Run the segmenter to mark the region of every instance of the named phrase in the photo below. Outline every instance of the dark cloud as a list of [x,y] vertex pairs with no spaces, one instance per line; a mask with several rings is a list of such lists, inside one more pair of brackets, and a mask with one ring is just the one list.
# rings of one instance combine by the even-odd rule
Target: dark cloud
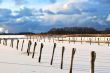
[[45,10],[44,12],[48,14],[54,15],[55,13],[49,10]]
[[26,0],[14,0],[14,1],[16,5],[20,5],[27,4],[29,2]]
[[52,3],[56,3],[56,0],[48,0]]
[[0,18],[0,22],[3,22],[8,21],[11,16],[11,10],[7,9],[0,9],[0,16],[1,14]]

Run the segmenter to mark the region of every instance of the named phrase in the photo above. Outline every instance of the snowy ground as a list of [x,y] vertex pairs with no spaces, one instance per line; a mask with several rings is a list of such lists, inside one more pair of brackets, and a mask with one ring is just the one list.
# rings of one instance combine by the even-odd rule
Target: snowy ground
[[[90,43],[84,42],[81,45],[81,42],[73,42],[63,41],[63,44],[62,41],[58,42],[56,37],[55,41],[53,43],[53,39],[50,40],[50,43],[49,41],[46,37],[45,39],[45,43],[43,38],[39,43],[35,37],[33,41],[33,39],[30,40],[32,41],[31,52],[33,51],[34,43],[35,42],[37,42],[36,51],[34,59],[32,59],[32,54],[29,55],[31,56],[27,56],[26,50],[27,50],[28,43],[29,39],[24,39],[25,40],[23,50],[21,53],[21,48],[23,39],[18,39],[20,40],[19,47],[19,48],[17,51],[16,48],[17,40],[14,40],[14,46],[12,49],[10,46],[10,40],[8,40],[8,45],[6,46],[3,45],[3,42],[0,46],[0,73],[69,73],[70,66],[71,60],[70,62],[71,58],[72,48],[76,48],[76,51],[74,59],[73,69],[73,73],[89,73],[90,71],[90,53],[91,51],[95,51],[97,56],[96,58],[95,65],[95,73],[110,73],[110,45],[109,47],[107,43],[100,43],[100,45],[97,44],[99,43],[92,43],[90,46]],[[61,56],[62,46],[65,46],[64,59],[64,65],[62,71],[60,68],[61,60]],[[57,47],[56,47],[54,56],[53,65],[51,66],[50,64],[52,53],[54,43],[57,43]],[[41,42],[45,45],[44,46],[42,53],[41,63],[38,62],[38,59],[40,50],[40,46]],[[6,36],[2,35],[0,38],[27,38],[27,37],[19,35],[20,36],[14,35]],[[95,41],[95,37],[86,37],[82,39],[85,40],[89,40],[89,38],[90,38]],[[109,37],[105,38],[103,37],[99,39],[102,41],[106,41],[107,38],[109,38]],[[80,37],[78,37],[77,40],[80,40]],[[68,36],[67,38],[64,39],[68,39]],[[97,38],[96,39],[97,41]]]

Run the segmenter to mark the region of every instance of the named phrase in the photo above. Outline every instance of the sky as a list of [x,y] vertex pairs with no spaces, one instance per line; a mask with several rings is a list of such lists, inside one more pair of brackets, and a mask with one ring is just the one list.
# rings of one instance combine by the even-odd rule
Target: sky
[[0,33],[4,32],[7,33],[11,33],[28,32],[35,32],[33,33],[45,32],[52,28],[70,27],[92,27],[96,29],[101,30],[106,28],[110,28],[110,0],[0,0]]

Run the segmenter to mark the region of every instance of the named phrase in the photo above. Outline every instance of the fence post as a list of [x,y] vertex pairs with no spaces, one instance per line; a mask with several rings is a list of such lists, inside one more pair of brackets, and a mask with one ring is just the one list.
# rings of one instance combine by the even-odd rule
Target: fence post
[[5,39],[5,44],[7,47],[7,39]]
[[50,43],[51,38],[49,36],[48,39]]
[[3,37],[3,45],[5,45],[5,39]]
[[70,42],[70,36],[69,38],[69,44]]
[[90,42],[90,46],[91,44],[91,38],[89,38]]
[[39,57],[39,61],[37,62],[41,62],[41,58],[42,50],[43,46],[44,46],[42,42],[41,44],[40,53]]
[[28,44],[27,53],[29,57],[30,52],[30,48],[32,44],[31,40],[29,40]]
[[62,49],[62,53],[61,62],[61,69],[63,69],[63,61],[65,48],[63,45]]
[[56,46],[56,43],[54,43],[54,45],[52,55],[50,66],[51,65],[53,64],[53,59]]
[[32,58],[34,58],[35,50],[37,43],[35,42],[33,51]]
[[16,47],[18,51],[18,48],[19,40],[17,38],[17,46]]
[[58,35],[58,42],[60,42],[59,37]]
[[13,43],[14,39],[11,39],[11,42],[10,47],[14,48],[13,47]]
[[109,45],[109,39],[107,37],[108,47]]
[[95,51],[92,51],[91,54],[91,73],[94,73],[94,65],[96,57],[96,55]]
[[54,36],[53,38],[53,44],[54,42]]
[[72,51],[71,61],[69,73],[72,73],[73,63],[73,61],[76,50],[77,49],[73,48]]
[[23,49],[24,43],[24,39],[22,43],[21,52]]
[[45,43],[45,37],[43,37],[44,41]]
[[100,45],[99,41],[99,37],[98,40],[98,45]]
[[74,45],[75,43],[75,36],[74,38]]
[[1,37],[0,39],[0,45],[1,43]]
[[82,36],[81,38],[81,45],[82,43]]

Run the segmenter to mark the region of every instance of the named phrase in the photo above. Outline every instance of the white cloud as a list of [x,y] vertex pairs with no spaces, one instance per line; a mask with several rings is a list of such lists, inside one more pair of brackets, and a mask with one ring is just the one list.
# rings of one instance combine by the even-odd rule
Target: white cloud
[[0,27],[0,33],[8,33],[8,30],[2,27]]
[[18,23],[20,23],[24,22],[24,20],[20,18],[16,19],[17,24]]
[[109,21],[110,23],[110,14],[109,14],[106,20],[107,21]]

